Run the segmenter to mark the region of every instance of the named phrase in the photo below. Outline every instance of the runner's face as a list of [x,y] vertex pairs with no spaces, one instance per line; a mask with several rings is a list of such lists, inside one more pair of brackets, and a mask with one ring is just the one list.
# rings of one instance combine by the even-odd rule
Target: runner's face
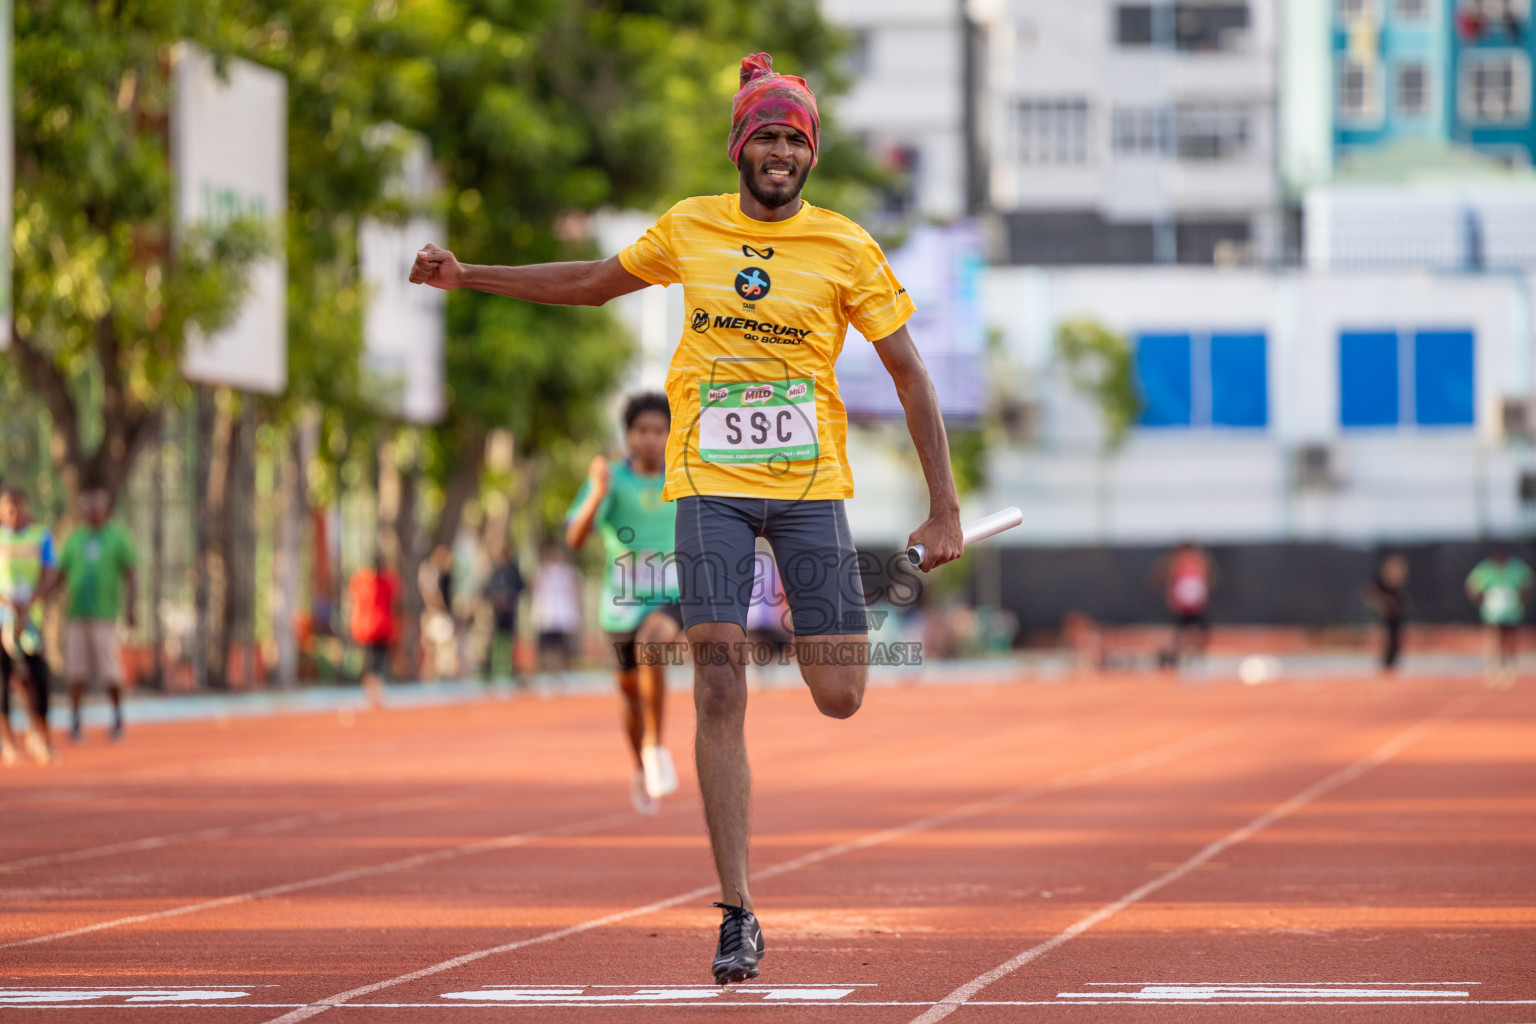
[[779,208],[797,200],[811,168],[812,150],[804,134],[795,129],[781,125],[769,125],[753,133],[742,148],[739,163],[742,184],[760,204],[770,209]]
[[641,412],[626,433],[626,443],[632,459],[649,465],[657,465],[663,462],[670,425],[668,418],[655,411]]
[[0,497],[0,524],[11,529],[19,529],[25,522],[26,503],[10,496]]

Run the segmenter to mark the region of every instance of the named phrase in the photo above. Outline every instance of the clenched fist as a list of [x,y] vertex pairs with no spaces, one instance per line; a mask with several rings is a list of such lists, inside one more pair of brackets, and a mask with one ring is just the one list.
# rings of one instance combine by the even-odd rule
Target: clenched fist
[[426,284],[445,290],[452,290],[463,286],[463,268],[451,252],[428,242],[417,254],[409,278],[411,283]]

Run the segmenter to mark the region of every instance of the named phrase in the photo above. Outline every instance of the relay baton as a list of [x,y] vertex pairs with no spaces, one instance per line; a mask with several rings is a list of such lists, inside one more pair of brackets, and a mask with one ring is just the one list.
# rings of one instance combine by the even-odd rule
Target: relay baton
[[[962,543],[965,548],[1023,524],[1023,512],[1015,505],[965,524],[962,528]],[[920,566],[926,555],[925,545],[917,544],[907,548],[907,557],[912,566]]]

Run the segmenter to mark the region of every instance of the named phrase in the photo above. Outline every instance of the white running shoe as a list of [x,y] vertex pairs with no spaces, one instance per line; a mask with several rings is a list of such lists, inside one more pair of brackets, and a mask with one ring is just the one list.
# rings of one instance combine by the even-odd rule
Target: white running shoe
[[674,793],[678,787],[677,774],[669,750],[663,746],[658,745],[643,747],[641,754],[646,790],[652,797],[659,798]]
[[660,808],[660,801],[648,792],[645,771],[637,767],[632,773],[630,790],[631,800],[635,811],[643,815],[656,815]]

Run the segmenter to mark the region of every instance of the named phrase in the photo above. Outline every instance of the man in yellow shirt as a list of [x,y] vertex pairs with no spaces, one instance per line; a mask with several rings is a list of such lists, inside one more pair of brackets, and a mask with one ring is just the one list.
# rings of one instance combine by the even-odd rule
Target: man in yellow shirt
[[774,550],[790,613],[802,675],[819,710],[840,719],[857,712],[866,683],[867,626],[861,577],[843,503],[854,487],[845,456],[846,414],[834,370],[850,323],[873,343],[896,386],[930,494],[930,515],[908,538],[926,547],[925,571],[961,555],[961,526],[946,437],[934,389],[905,325],[914,308],[874,240],[850,220],[805,202],[799,194],[818,154],[819,120],[813,94],[801,79],[774,73],[767,53],[744,58],[727,152],[740,174],[740,193],[687,199],[674,206],[632,246],[608,260],[509,267],[464,265],[434,244],[420,250],[410,280],[446,289],[469,288],[545,304],[598,305],[648,285],[682,284],[689,318],[666,378],[672,425],[667,447],[664,498],[677,503],[676,554],[685,628],[695,657],[696,765],[725,912],[712,972],[720,985],[755,978],[764,947],[748,887],[749,769],[743,729],[747,697],[743,640],[755,573],[754,540],[765,536]]

